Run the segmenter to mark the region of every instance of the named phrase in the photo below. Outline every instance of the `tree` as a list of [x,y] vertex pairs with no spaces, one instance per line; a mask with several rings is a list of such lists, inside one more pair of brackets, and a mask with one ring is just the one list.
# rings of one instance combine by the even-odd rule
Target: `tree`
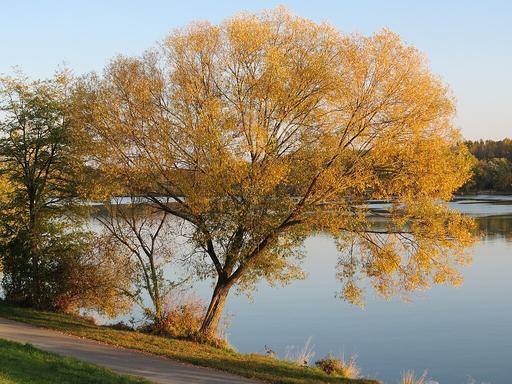
[[[353,302],[361,302],[360,280],[366,277],[381,294],[409,291],[442,282],[459,283],[460,277],[454,265],[467,262],[463,248],[472,242],[471,220],[449,210],[445,201],[470,177],[470,156],[452,122],[454,103],[446,86],[428,70],[423,56],[413,47],[405,45],[388,29],[371,36],[343,35],[328,24],[317,24],[279,9],[259,14],[241,14],[216,25],[198,22],[172,33],[159,49],[151,50],[139,58],[119,57],[112,61],[101,77],[90,77],[89,90],[95,94],[90,130],[94,133],[99,167],[123,188],[131,189],[151,200],[155,206],[189,224],[197,262],[209,260],[207,275],[217,279],[200,336],[214,336],[230,288],[249,289],[261,278],[273,284],[304,276],[299,265],[304,238],[317,231],[329,233],[340,246],[339,275],[343,282],[342,296]],[[391,204],[385,229],[375,229],[368,215],[367,199],[386,199]],[[159,196],[168,196],[172,202],[163,204]]]
[[[169,240],[173,235],[172,227],[169,221],[170,216],[166,211],[156,210],[142,200],[133,196],[104,203],[107,210],[106,214],[100,215],[98,219],[106,230],[104,238],[117,255],[123,269],[131,270],[135,289],[125,290],[126,295],[145,309],[146,315],[151,316],[157,328],[161,326],[165,313],[165,299],[180,283],[168,280],[164,276],[164,267],[169,264],[172,258],[172,244]],[[145,295],[149,296],[153,308],[149,309],[143,300]]]
[[[46,309],[75,310],[78,302],[110,314],[114,313],[113,302],[118,303],[112,284],[106,277],[113,276],[112,264],[93,255],[90,245],[92,234],[82,231],[81,227],[83,223],[80,184],[83,174],[84,159],[75,135],[80,130],[75,130],[74,107],[71,78],[67,73],[63,72],[48,80],[32,82],[23,77],[0,79],[0,155],[2,179],[8,186],[4,194],[0,208],[2,213],[0,255],[4,269],[2,283],[6,299],[11,302]],[[116,284],[126,284],[121,274],[117,274]]]
[[487,190],[502,191],[504,192],[512,190],[512,162],[511,162],[505,158],[493,158],[489,160],[483,160],[479,162],[475,170],[475,183],[478,190]]
[[510,161],[512,161],[512,139],[507,138],[497,141],[492,140],[466,141],[466,144],[471,152],[477,159],[482,160],[490,160],[494,158],[506,158]]
[[[8,198],[8,194],[10,190],[10,186],[8,182],[4,176],[2,171],[0,168],[0,210],[6,203]],[[0,253],[0,273],[4,272],[3,271],[3,266],[2,257]]]
[[463,187],[463,191],[481,191],[488,190],[505,192],[512,191],[512,139],[504,139],[499,141],[483,140],[473,142],[469,141],[465,143],[473,155],[478,159],[473,168],[473,176]]
[[[63,102],[68,78],[63,74],[54,80],[30,83],[24,78],[2,78],[2,112],[0,148],[0,155],[3,165],[3,171],[12,187],[4,212],[4,239],[9,239],[3,253],[6,270],[4,285],[8,297],[37,306],[46,306],[44,296],[48,291],[44,286],[43,276],[49,263],[42,262],[49,250],[44,246],[51,246],[52,241],[45,241],[45,233],[51,230],[50,218],[52,211],[62,211],[66,202],[75,196],[73,183],[74,173],[70,160],[73,154],[69,151],[68,133],[67,104]],[[7,265],[17,270],[7,271]]]

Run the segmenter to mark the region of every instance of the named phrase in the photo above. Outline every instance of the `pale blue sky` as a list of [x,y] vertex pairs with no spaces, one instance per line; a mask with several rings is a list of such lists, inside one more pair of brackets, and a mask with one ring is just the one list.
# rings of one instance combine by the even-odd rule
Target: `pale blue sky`
[[467,139],[512,137],[512,1],[503,0],[429,1],[368,0],[362,1],[309,0],[305,1],[174,1],[84,0],[80,1],[50,0],[0,0],[0,73],[10,74],[13,66],[18,65],[29,75],[35,77],[50,76],[62,62],[79,73],[100,69],[116,54],[138,54],[164,37],[173,28],[182,26],[195,19],[205,19],[218,22],[241,10],[256,10],[284,5],[297,14],[318,21],[328,21],[343,31],[369,33],[387,27],[400,34],[405,41],[415,45],[429,56],[432,70],[443,78],[451,87],[458,100],[458,117],[456,122]]

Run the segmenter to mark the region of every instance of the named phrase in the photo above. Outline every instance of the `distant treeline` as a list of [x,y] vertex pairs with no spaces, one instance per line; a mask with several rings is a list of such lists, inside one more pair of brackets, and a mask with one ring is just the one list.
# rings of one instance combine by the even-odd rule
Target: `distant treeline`
[[508,192],[512,192],[512,139],[507,138],[499,141],[488,140],[470,141],[466,141],[467,146],[477,161],[473,169],[474,174],[471,180],[463,187],[463,191],[468,192],[485,191]]

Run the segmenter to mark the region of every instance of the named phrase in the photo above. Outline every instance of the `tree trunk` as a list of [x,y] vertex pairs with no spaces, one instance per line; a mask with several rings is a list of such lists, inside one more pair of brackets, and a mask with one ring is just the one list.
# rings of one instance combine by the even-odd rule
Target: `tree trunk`
[[158,328],[163,331],[162,326],[163,328],[163,313],[161,297],[159,292],[155,292],[154,295],[153,303],[155,310],[154,317],[154,321],[157,327]]
[[217,336],[218,327],[222,314],[227,296],[229,292],[231,286],[223,279],[219,278],[214,290],[210,303],[199,332],[200,336],[207,338],[212,338]]
[[29,220],[29,234],[30,238],[29,241],[32,272],[32,282],[30,296],[30,305],[40,309],[48,309],[42,307],[42,297],[40,269],[40,262],[38,246],[37,229],[37,219],[34,210],[35,203],[30,199]]

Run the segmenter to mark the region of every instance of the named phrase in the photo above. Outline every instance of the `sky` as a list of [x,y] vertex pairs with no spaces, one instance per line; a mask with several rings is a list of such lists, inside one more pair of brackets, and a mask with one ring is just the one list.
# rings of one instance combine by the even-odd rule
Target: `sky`
[[138,55],[164,38],[172,29],[183,26],[194,20],[207,20],[217,23],[241,11],[256,11],[283,5],[296,14],[318,22],[327,21],[343,32],[370,34],[386,27],[398,33],[406,43],[414,45],[427,55],[432,71],[441,77],[451,88],[457,100],[457,117],[455,122],[466,139],[499,139],[512,136],[512,0],[479,1],[475,0],[432,0],[426,1],[378,0],[232,1],[118,0],[0,0],[0,74],[12,74],[16,65],[32,78],[50,77],[60,65],[70,67],[78,74],[100,70],[117,54]]

